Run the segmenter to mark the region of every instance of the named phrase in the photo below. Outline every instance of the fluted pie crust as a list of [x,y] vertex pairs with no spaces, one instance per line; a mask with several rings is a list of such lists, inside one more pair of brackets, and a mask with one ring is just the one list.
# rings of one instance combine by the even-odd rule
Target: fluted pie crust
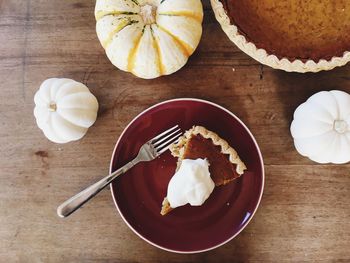
[[[289,56],[281,56],[277,54],[270,53],[263,48],[259,48],[253,43],[254,39],[249,39],[246,35],[242,33],[238,25],[233,23],[230,18],[221,2],[223,0],[211,0],[211,4],[215,14],[216,18],[221,25],[222,28],[232,42],[234,42],[241,50],[261,63],[277,69],[281,69],[290,72],[298,72],[302,73],[309,72],[317,72],[323,70],[330,70],[336,67],[344,65],[350,61],[350,50],[338,52],[340,54],[334,54],[334,56],[328,56],[320,58],[314,58],[310,57],[303,59],[299,58],[297,54],[292,54]],[[350,12],[347,8],[344,12]],[[344,35],[348,33],[345,31]],[[281,33],[281,39],[283,36]]]
[[[178,162],[177,167],[179,168],[183,159],[188,159],[188,156],[193,156],[196,158],[207,158],[210,164],[209,169],[212,178],[216,186],[224,185],[241,176],[247,168],[245,164],[243,163],[235,150],[229,145],[227,141],[221,138],[215,133],[201,126],[194,126],[183,135],[176,144],[174,144],[169,148],[173,156],[178,158]],[[217,161],[212,159],[210,152],[207,157],[205,153],[195,153],[195,148],[191,148],[194,143],[210,145],[211,146],[203,149],[208,149],[214,151],[218,151],[214,154],[219,154],[221,159]],[[161,214],[164,215],[168,213],[172,210],[168,201],[165,197],[162,204]],[[223,163],[222,167],[228,168],[229,165],[230,170],[220,171],[214,162],[222,162],[223,159],[226,163]]]

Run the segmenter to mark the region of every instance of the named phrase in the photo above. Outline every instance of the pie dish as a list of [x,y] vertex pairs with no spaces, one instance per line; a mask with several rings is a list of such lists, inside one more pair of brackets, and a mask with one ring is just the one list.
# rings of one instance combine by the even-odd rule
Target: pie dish
[[[202,126],[194,126],[183,135],[176,144],[174,144],[169,148],[173,156],[178,158],[177,169],[180,167],[182,160],[187,159],[191,159],[193,160],[198,158],[207,159],[210,165],[209,167],[210,175],[216,186],[225,185],[241,176],[246,168],[245,164],[242,162],[235,149],[230,146],[227,141],[221,138],[215,133]],[[164,198],[162,205],[161,214],[165,215],[173,209],[170,205],[167,198]]]
[[253,0],[210,0],[217,20],[228,37],[243,51],[258,61],[271,67],[291,72],[317,72],[323,70],[330,70],[338,66],[342,66],[350,61],[350,19],[350,1],[346,0],[330,1],[323,1],[313,0],[309,1],[297,0],[287,1],[275,0],[267,1]]

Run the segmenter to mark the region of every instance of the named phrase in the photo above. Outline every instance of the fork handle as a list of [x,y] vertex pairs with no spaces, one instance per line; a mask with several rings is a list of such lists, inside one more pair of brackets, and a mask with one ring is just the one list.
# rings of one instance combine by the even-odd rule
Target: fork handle
[[57,215],[63,218],[68,216],[78,209],[97,194],[114,180],[115,178],[124,173],[138,163],[133,160],[109,175],[92,185],[88,187],[79,193],[67,200],[63,203],[57,208]]

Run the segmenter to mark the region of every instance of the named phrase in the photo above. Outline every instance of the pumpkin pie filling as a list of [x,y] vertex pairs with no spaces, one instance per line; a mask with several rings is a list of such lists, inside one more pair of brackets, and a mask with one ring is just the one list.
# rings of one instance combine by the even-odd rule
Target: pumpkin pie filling
[[236,25],[240,34],[244,35],[248,41],[252,42],[259,48],[265,49],[267,53],[275,55],[280,59],[285,57],[291,60],[300,59],[304,61],[310,59],[316,61],[323,59],[328,60],[335,56],[342,57],[345,51],[350,51],[350,0],[327,1],[313,0],[291,0],[287,1],[277,0],[220,0],[232,24]]
[[230,162],[227,155],[222,154],[219,146],[214,145],[212,141],[203,137],[199,134],[192,136],[188,141],[183,155],[183,159],[190,159],[194,160],[199,158],[203,159],[207,159],[210,165],[209,168],[212,180],[213,180],[216,186],[223,185],[240,176],[236,171],[235,165]]

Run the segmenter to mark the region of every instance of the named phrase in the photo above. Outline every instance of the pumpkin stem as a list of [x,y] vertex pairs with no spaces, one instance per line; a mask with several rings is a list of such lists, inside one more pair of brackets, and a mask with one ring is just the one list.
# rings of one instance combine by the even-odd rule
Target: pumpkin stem
[[57,105],[56,104],[52,102],[53,103],[50,103],[49,107],[49,111],[55,112],[57,109]]
[[334,130],[338,132],[339,133],[344,133],[348,130],[348,126],[347,122],[346,122],[342,120],[335,120],[334,123]]
[[146,5],[141,6],[140,11],[141,16],[145,24],[148,25],[154,24],[156,21],[156,15],[157,7],[154,6],[149,4],[144,4]]

